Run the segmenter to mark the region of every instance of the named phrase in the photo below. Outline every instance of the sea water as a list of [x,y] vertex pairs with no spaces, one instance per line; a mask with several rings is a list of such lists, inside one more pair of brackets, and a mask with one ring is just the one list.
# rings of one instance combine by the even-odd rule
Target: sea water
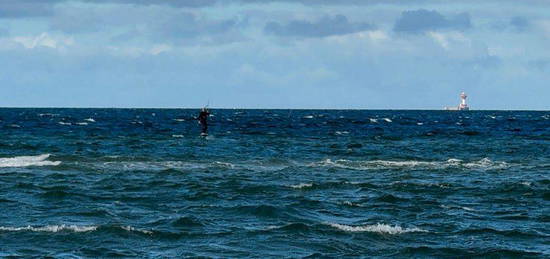
[[157,258],[162,257],[337,257],[341,256],[374,257],[550,257],[550,113],[530,111],[454,111],[284,110],[212,110],[208,137],[200,137],[200,127],[195,119],[199,110],[173,109],[0,109],[0,256],[28,257],[43,256],[66,258],[129,257]]

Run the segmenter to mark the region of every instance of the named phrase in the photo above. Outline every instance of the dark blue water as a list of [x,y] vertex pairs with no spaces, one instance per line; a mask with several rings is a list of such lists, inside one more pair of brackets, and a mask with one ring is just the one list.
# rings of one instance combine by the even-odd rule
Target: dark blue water
[[216,257],[323,257],[353,256],[408,257],[462,257],[475,256],[548,258],[550,254],[550,112],[490,111],[452,112],[434,111],[213,110],[209,137],[199,137],[200,127],[194,119],[198,110],[109,109],[0,109],[0,256],[48,256],[65,258],[134,257],[156,258],[197,256]]

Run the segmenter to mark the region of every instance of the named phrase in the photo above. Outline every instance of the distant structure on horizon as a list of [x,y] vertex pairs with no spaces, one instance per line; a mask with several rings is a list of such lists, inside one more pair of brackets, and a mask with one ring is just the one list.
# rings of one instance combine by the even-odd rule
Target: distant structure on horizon
[[463,92],[462,92],[460,96],[461,100],[461,103],[456,107],[445,107],[445,110],[459,110],[464,111],[469,110],[469,107],[466,102],[467,95]]

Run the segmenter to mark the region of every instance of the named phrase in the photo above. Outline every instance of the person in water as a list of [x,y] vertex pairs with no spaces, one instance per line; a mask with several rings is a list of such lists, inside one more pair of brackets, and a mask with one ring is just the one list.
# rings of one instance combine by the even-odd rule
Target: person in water
[[202,108],[201,112],[199,114],[198,119],[199,123],[202,127],[201,134],[205,135],[206,133],[207,135],[208,125],[208,117],[210,114],[207,108]]

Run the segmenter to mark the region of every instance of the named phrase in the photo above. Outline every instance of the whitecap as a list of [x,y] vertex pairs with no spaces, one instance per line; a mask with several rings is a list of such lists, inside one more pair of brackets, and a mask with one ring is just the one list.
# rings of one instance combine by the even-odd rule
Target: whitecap
[[129,232],[141,232],[141,233],[150,235],[154,233],[153,232],[148,230],[138,229],[131,226],[122,226],[121,228]]
[[236,166],[233,164],[228,162],[224,162],[216,161],[215,160],[214,165],[224,167],[230,168],[234,168]]
[[368,119],[371,121],[369,122],[376,123],[379,121],[376,119],[372,118]]
[[486,170],[505,169],[511,166],[511,165],[505,162],[494,162],[488,158],[484,158],[480,160],[471,162],[465,162],[459,159],[452,158],[445,161],[428,161],[406,160],[402,161],[380,160],[354,161],[343,159],[334,160],[329,159],[319,162],[310,164],[309,167],[332,167],[356,170],[368,170],[392,168],[418,168],[437,169],[458,168],[469,169]]
[[59,114],[45,113],[39,113],[41,114],[37,114],[41,117],[50,116],[50,117],[59,116]]
[[62,163],[59,161],[49,161],[45,160],[51,155],[49,154],[41,154],[43,155],[33,156],[21,156],[9,158],[0,158],[0,168],[5,167],[17,167],[38,166],[56,166]]
[[421,126],[422,125],[425,123],[418,122],[417,125]]
[[441,205],[440,207],[447,209],[461,209],[467,211],[475,211],[475,209],[469,207],[461,206],[453,206]]
[[311,115],[306,115],[308,116],[304,116],[303,118],[307,119],[311,119],[314,117]]
[[80,122],[75,124],[83,126],[85,126],[89,124],[86,122]]
[[58,122],[58,124],[63,125],[72,125],[72,123],[62,122]]
[[393,121],[391,119],[387,118],[383,118],[385,121],[390,123]]
[[487,158],[480,159],[482,160],[467,163],[463,163],[462,166],[472,169],[505,169],[510,167],[509,163],[503,162],[495,162]]
[[179,122],[183,122],[186,120],[184,119],[172,119],[175,121]]
[[86,118],[88,119],[84,119],[84,121],[93,122],[97,122],[92,118]]
[[353,226],[335,223],[326,223],[329,225],[340,230],[347,232],[371,232],[383,234],[388,234],[392,235],[413,232],[429,232],[415,227],[413,228],[403,228],[397,225],[393,226],[385,224],[378,223],[373,225]]
[[336,131],[335,134],[338,135],[345,135],[350,133],[347,131]]
[[50,225],[38,227],[29,226],[23,227],[8,227],[0,226],[0,231],[4,231],[17,232],[22,231],[43,232],[52,232],[54,233],[62,231],[83,232],[93,231],[97,230],[98,226],[86,226],[70,225],[66,225],[62,224],[64,225]]
[[308,188],[314,186],[310,183],[301,183],[296,185],[292,185],[289,187],[296,189]]
[[173,138],[182,138],[185,136],[183,135],[172,135]]

